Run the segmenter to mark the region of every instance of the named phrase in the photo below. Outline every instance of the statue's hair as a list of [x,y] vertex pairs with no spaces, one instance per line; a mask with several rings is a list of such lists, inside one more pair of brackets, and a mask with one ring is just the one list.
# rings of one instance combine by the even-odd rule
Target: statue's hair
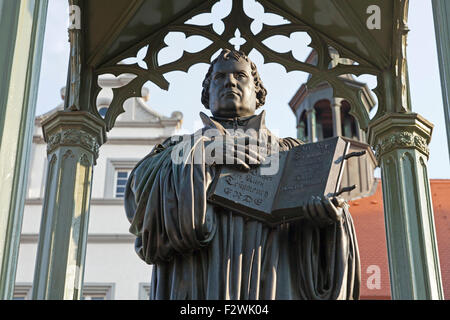
[[217,58],[213,60],[203,82],[203,87],[201,101],[204,106],[209,110],[209,90],[211,79],[211,77],[215,63],[219,61],[220,59],[225,60],[232,58],[238,61],[241,59],[243,59],[249,63],[251,67],[252,72],[252,76],[254,80],[256,95],[256,109],[260,107],[265,104],[265,100],[267,93],[267,91],[263,84],[258,72],[255,64],[250,60],[246,54],[240,51],[225,49],[223,49]]

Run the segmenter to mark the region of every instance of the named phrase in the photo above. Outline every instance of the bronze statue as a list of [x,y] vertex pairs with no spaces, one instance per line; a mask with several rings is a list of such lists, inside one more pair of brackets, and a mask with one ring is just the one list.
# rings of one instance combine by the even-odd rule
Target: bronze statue
[[[264,120],[265,112],[255,115],[256,109],[264,104],[266,92],[255,66],[244,53],[224,49],[219,57],[212,62],[203,84],[202,102],[211,112],[213,116],[201,115],[205,127],[195,134],[167,140],[154,148],[150,154],[140,161],[131,174],[126,188],[125,205],[127,216],[131,224],[130,232],[137,236],[135,246],[138,256],[149,264],[154,264],[150,295],[151,299],[359,299],[360,271],[359,254],[352,220],[345,204],[337,205],[327,197],[311,199],[306,208],[308,218],[271,227],[262,222],[237,214],[232,210],[212,204],[207,199],[208,190],[220,166],[230,166],[244,171],[265,161],[266,156],[249,148],[250,142],[236,148],[236,136],[245,138],[247,142],[262,139],[274,141],[281,151],[290,149],[303,143],[297,139],[276,137],[267,130]],[[223,143],[223,136],[234,138],[234,144]],[[251,129],[260,135],[245,135]],[[216,152],[206,152],[212,149]]]

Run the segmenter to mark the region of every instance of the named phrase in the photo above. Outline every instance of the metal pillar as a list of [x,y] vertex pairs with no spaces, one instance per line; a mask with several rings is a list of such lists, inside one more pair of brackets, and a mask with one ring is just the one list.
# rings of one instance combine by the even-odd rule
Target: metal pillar
[[0,204],[0,299],[11,299],[13,294],[24,205],[28,174],[28,165],[31,147],[38,85],[40,73],[43,43],[48,2],[47,0],[0,0],[0,38],[2,42],[0,49],[0,73],[2,77],[0,85]]
[[382,173],[383,200],[391,284],[392,299],[444,299],[434,221],[433,209],[427,165],[429,152],[428,147],[431,137],[433,125],[422,117],[412,112],[411,103],[406,52],[408,30],[408,0],[402,0],[394,3],[394,15],[395,19],[391,66],[377,77],[382,87],[379,109],[376,116],[368,125],[369,142],[375,150]]
[[446,0],[432,0],[437,46],[439,61],[441,80],[443,99],[444,113],[447,131],[447,135],[449,152],[450,157],[450,18],[449,20],[450,12],[450,2]]
[[46,187],[39,239],[32,295],[33,299],[44,299],[59,300],[63,299],[74,300],[80,299],[83,280],[85,255],[87,243],[89,212],[93,167],[98,156],[99,147],[106,141],[104,122],[87,112],[83,111],[60,111],[43,122],[44,138],[48,145],[48,159]]
[[429,152],[428,147],[431,137],[433,125],[422,117],[414,113],[388,113],[374,121],[369,128],[369,137],[370,143],[375,149],[382,172],[383,202],[384,205],[392,299],[443,299],[443,293],[437,244],[435,233],[433,210],[427,166]]
[[93,167],[98,157],[99,148],[106,140],[106,127],[104,121],[89,112],[90,95],[89,68],[81,62],[84,39],[81,31],[83,0],[69,0],[71,11],[71,24],[69,28],[70,54],[64,111],[57,112],[42,123],[44,138],[47,143],[48,160],[46,185],[33,286],[32,299],[65,299],[76,300],[81,298],[87,242]]

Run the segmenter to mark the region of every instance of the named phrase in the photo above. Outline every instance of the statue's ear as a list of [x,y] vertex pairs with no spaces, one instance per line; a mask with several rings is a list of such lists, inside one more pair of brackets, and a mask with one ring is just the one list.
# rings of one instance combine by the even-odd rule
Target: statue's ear
[[205,108],[209,110],[210,109],[209,106],[209,94],[206,89],[205,86],[202,91],[201,101]]
[[264,105],[264,103],[263,98],[262,100],[264,94],[261,89],[257,90],[256,91],[256,109],[257,109]]

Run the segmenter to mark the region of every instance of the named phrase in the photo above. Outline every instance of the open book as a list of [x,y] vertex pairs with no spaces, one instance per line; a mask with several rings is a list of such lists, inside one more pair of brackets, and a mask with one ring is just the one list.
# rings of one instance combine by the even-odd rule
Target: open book
[[340,184],[349,143],[339,137],[335,137],[318,142],[300,145],[284,152],[279,152],[279,168],[274,174],[267,174],[268,170],[263,169],[269,164],[263,164],[246,172],[241,171],[224,166],[213,182],[209,191],[208,199],[211,203],[231,209],[245,216],[262,221],[272,226],[304,217],[302,207],[310,201],[312,196],[322,196],[333,197],[339,194]]

